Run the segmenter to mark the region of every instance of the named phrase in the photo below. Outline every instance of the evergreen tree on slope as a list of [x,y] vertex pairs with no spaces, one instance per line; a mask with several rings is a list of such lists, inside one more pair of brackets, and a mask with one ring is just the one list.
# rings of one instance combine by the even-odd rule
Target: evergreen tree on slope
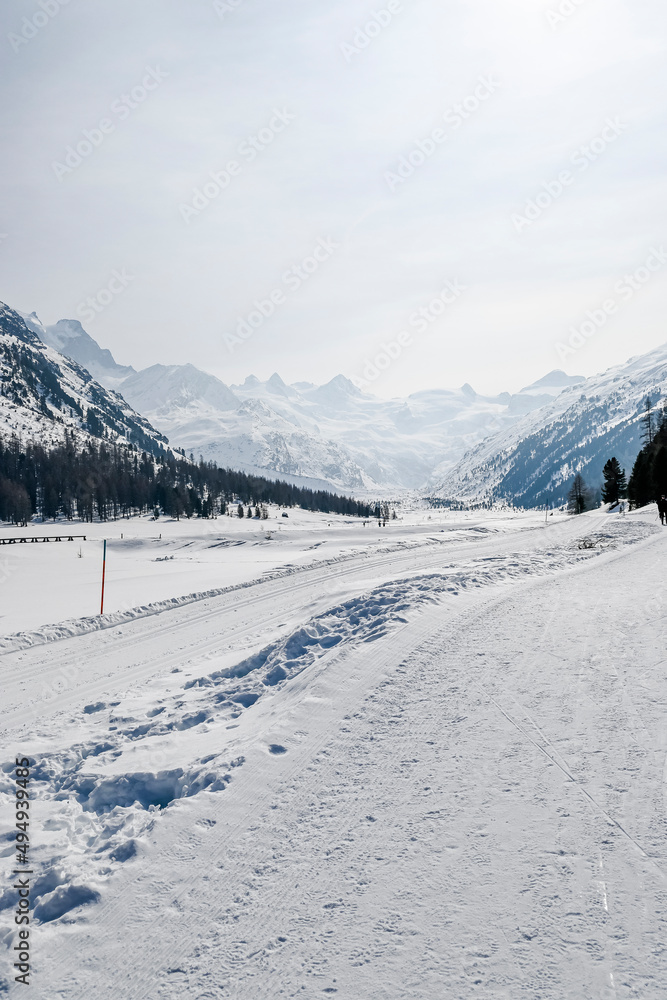
[[647,447],[640,451],[634,464],[628,485],[628,495],[631,508],[639,508],[648,504],[653,500],[652,475],[652,455]]
[[627,495],[627,486],[625,470],[621,468],[620,464],[616,458],[612,457],[606,463],[603,469],[604,484],[602,490],[602,499],[604,503],[615,504]]
[[580,473],[576,473],[572,485],[568,493],[567,508],[569,513],[576,514],[580,514],[592,508],[593,504],[593,495]]

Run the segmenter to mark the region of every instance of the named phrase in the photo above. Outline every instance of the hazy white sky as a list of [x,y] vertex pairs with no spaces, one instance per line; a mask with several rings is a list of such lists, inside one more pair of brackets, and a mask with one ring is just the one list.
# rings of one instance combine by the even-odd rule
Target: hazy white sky
[[[370,372],[369,389],[383,396],[468,382],[480,391],[514,390],[555,367],[587,375],[665,342],[667,254],[649,255],[667,244],[665,145],[667,9],[661,0],[344,0],[329,4],[310,0],[107,0],[5,0],[0,17],[3,204],[0,216],[0,298],[21,310],[36,310],[44,323],[74,317],[123,364],[193,363],[231,382],[279,371],[285,380],[325,381],[340,372],[358,378]],[[385,349],[397,356],[376,379],[366,364]],[[589,319],[589,325],[566,354],[556,349]],[[239,336],[239,321],[253,314],[253,335]]]

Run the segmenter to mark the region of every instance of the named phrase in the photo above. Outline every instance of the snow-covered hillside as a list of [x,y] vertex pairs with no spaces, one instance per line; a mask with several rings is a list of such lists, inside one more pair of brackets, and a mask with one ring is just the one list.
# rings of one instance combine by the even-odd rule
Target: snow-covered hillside
[[[415,393],[406,398],[384,400],[359,390],[341,374],[322,386],[303,384],[288,386],[276,373],[265,384],[251,376],[241,385],[231,387],[236,395],[247,402],[261,402],[266,408],[266,420],[277,414],[284,420],[311,430],[311,436],[335,443],[348,454],[361,471],[366,483],[408,488],[424,484],[436,469],[448,469],[468,447],[486,437],[493,427],[510,425],[524,411],[536,408],[552,398],[556,388],[543,388],[536,393],[531,386],[514,395],[506,393],[493,397],[480,396],[468,385],[453,390],[439,389]],[[567,377],[562,373],[553,373],[555,382],[567,383]]]
[[528,505],[544,502],[562,503],[574,474],[579,470],[592,487],[600,486],[604,462],[614,455],[629,472],[641,445],[639,422],[647,395],[658,406],[662,406],[667,388],[667,344],[566,389],[549,404],[489,438],[465,455],[452,470],[435,482],[429,495],[447,500],[473,501],[505,498]]
[[286,384],[277,373],[263,383],[251,374],[242,385],[228,385],[191,365],[169,366],[157,364],[139,372],[119,365],[88,336],[77,321],[64,320],[45,328],[33,314],[26,318],[45,341],[81,363],[88,361],[97,379],[119,392],[175,445],[222,465],[318,487],[354,490],[382,488],[418,488],[449,470],[472,445],[548,402],[563,389],[581,380],[556,370],[520,392],[487,397],[478,394],[467,384],[456,390],[439,389],[415,393],[406,398],[384,400],[361,391],[342,374],[321,386],[308,383]]
[[[356,490],[375,487],[416,488],[427,482],[436,469],[449,469],[471,445],[483,439],[492,429],[513,423],[521,414],[545,404],[570,380],[562,373],[552,373],[551,386],[528,387],[519,393],[484,398],[467,385],[455,390],[435,390],[416,393],[404,399],[385,400],[361,391],[341,374],[324,385],[301,383],[287,385],[276,372],[265,383],[250,375],[243,384],[228,387],[190,366],[163,369],[159,381],[145,378],[154,368],[130,377],[119,387],[130,403],[179,446],[224,465],[265,474],[274,472],[298,481],[316,481],[342,489]],[[211,383],[216,382],[222,402],[212,399]],[[178,386],[173,385],[178,371]]]
[[38,442],[44,445],[62,443],[65,430],[70,430],[80,441],[92,437],[133,444],[154,454],[165,451],[168,441],[148,421],[133,410],[123,397],[97,383],[86,369],[49,346],[27,325],[19,314],[0,302],[0,433]]
[[119,387],[126,399],[143,413],[177,445],[221,466],[264,475],[275,476],[308,486],[363,489],[372,484],[372,478],[366,475],[344,447],[320,435],[315,420],[299,417],[267,402],[258,396],[245,398],[233,391],[217,378],[190,365],[178,366],[154,365],[127,378]]

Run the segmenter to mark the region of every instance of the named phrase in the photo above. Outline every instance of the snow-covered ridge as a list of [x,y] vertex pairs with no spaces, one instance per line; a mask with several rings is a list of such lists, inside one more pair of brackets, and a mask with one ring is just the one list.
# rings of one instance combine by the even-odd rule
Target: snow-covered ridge
[[34,312],[30,314],[19,313],[28,327],[47,345],[86,368],[96,379],[109,388],[114,388],[116,384],[135,372],[131,366],[121,366],[116,363],[110,351],[100,348],[96,341],[91,338],[83,328],[80,321],[63,319],[53,325],[45,327]]
[[567,388],[548,404],[488,438],[467,453],[451,470],[435,481],[429,495],[446,500],[480,501],[506,498],[530,506],[542,502],[563,503],[572,475],[580,471],[594,489],[600,486],[604,462],[614,455],[629,472],[641,446],[640,425],[644,401],[648,395],[657,407],[662,406],[667,390],[667,349],[665,345]]
[[109,441],[131,444],[156,454],[166,450],[167,439],[154,429],[146,419],[135,412],[122,396],[98,383],[86,369],[49,346],[36,334],[33,321],[30,328],[19,314],[0,302],[0,433],[38,442],[45,445],[61,444],[66,430],[70,432],[81,442],[103,433]]

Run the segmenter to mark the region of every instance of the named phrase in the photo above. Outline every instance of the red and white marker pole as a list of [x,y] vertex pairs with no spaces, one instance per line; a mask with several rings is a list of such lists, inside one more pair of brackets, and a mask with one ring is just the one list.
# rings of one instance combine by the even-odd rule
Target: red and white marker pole
[[104,599],[105,575],[106,562],[106,558],[107,540],[104,540],[103,557],[102,579],[101,598],[101,606],[100,615],[103,615]]

